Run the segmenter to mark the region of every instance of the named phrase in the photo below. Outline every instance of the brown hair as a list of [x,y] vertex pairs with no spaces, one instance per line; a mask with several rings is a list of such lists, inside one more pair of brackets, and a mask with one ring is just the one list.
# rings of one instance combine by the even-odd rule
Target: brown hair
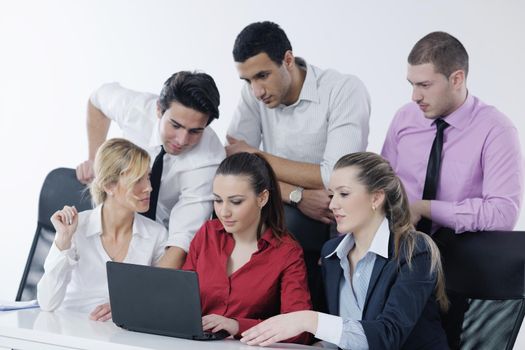
[[342,156],[334,166],[334,170],[352,166],[358,169],[357,180],[366,187],[369,193],[383,191],[385,195],[383,210],[389,222],[390,228],[394,238],[394,258],[399,259],[401,248],[405,254],[407,263],[410,266],[418,238],[424,241],[430,254],[430,273],[436,273],[437,279],[435,291],[437,300],[443,310],[448,309],[448,300],[445,291],[444,277],[441,262],[439,249],[429,236],[415,230],[411,222],[409,204],[405,190],[401,181],[394,172],[388,161],[373,152],[358,152]]
[[460,41],[448,33],[438,31],[430,33],[418,41],[412,49],[408,57],[408,63],[411,65],[418,65],[427,63],[431,63],[435,66],[435,71],[444,75],[448,78],[454,71],[461,70],[465,71],[465,78],[468,74],[469,66],[469,59],[467,51]]

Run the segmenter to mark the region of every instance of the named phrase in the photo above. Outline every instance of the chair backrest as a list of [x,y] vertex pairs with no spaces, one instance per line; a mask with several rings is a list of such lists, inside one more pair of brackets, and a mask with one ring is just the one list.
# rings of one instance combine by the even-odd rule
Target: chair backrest
[[454,299],[449,313],[461,314],[463,319],[460,334],[460,349],[512,349],[521,326],[525,313],[525,231],[499,231],[467,232],[456,235],[449,230],[440,230],[433,236],[441,251],[447,291]]
[[46,176],[41,190],[39,199],[38,220],[37,227],[16,297],[17,301],[36,299],[36,287],[43,273],[43,265],[55,236],[55,231],[50,221],[50,218],[54,212],[60,209],[65,205],[73,205],[80,211],[91,209],[92,207],[90,195],[85,185],[81,184],[76,178],[76,174],[74,169],[64,168],[57,168],[52,171]]

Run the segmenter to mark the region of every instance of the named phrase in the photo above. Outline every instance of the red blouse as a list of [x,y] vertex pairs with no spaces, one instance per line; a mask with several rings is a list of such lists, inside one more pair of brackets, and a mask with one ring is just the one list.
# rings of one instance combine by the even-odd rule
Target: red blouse
[[[289,237],[283,237],[280,241],[273,236],[271,229],[266,230],[258,242],[258,250],[252,255],[250,260],[228,277],[227,272],[227,261],[234,248],[235,242],[231,234],[226,232],[219,220],[215,219],[206,222],[196,234],[191,243],[188,255],[183,269],[198,272],[203,315],[216,314],[238,320],[240,334],[265,319],[278,314],[302,310],[311,310],[311,303],[307,283],[307,276],[302,249],[298,243]],[[310,340],[310,336],[304,333],[296,337],[288,339],[287,342],[305,343]]]

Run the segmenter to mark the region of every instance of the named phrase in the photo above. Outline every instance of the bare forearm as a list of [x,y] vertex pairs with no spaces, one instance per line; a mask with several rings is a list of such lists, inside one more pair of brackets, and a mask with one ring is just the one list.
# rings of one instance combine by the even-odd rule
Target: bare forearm
[[182,268],[186,258],[186,253],[181,247],[172,246],[167,248],[158,265],[160,267],[178,269]]
[[89,156],[89,160],[94,160],[96,152],[102,143],[106,140],[109,129],[111,122],[111,120],[105,115],[88,100],[87,115],[87,130],[88,136]]
[[324,185],[321,176],[320,165],[311,163],[293,161],[264,152],[260,152],[270,164],[275,172],[279,181],[285,182],[294,186],[300,186],[304,188],[315,189],[324,189]]

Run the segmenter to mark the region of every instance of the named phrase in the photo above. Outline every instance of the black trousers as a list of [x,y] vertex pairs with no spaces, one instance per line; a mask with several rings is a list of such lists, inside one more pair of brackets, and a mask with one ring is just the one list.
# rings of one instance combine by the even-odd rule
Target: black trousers
[[320,252],[323,245],[330,237],[330,225],[321,222],[310,218],[305,215],[298,209],[285,204],[285,217],[287,228],[295,237],[301,245],[304,252],[304,256],[308,277],[308,286],[310,291],[313,307],[315,311],[326,312],[326,302],[321,272],[321,268],[319,264],[320,258]]

